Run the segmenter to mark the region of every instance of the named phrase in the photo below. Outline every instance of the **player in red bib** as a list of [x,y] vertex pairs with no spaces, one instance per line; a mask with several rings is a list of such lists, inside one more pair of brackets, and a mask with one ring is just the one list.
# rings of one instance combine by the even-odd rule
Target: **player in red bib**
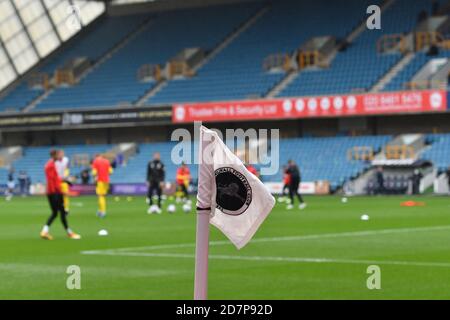
[[283,166],[283,175],[282,182],[283,184],[280,197],[278,198],[278,202],[289,202],[289,197],[288,199],[289,192],[289,188],[291,181],[291,177],[289,173],[287,171],[287,166]]
[[252,165],[251,164],[247,164],[246,167],[247,170],[251,173],[257,177],[259,177],[259,173],[257,169]]
[[49,229],[55,218],[56,218],[59,212],[61,221],[66,231],[69,238],[74,239],[79,239],[82,237],[75,233],[69,228],[67,220],[67,213],[64,207],[63,196],[63,192],[61,189],[61,185],[62,181],[57,172],[55,162],[58,161],[61,154],[58,150],[50,150],[50,158],[45,166],[45,172],[47,184],[46,189],[47,196],[50,207],[52,212],[50,217],[49,217],[40,234],[41,238],[48,240],[53,240],[53,237],[49,234]]

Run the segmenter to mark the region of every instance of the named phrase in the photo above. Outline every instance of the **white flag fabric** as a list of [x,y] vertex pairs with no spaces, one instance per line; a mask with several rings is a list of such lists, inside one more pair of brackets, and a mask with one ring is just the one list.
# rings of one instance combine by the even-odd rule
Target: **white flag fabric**
[[217,133],[201,125],[200,131],[198,187],[197,204],[198,214],[211,212],[210,223],[223,232],[239,250],[248,243],[272,209],[275,203],[275,199],[266,187],[258,178],[248,171],[239,158],[230,151],[217,134]]

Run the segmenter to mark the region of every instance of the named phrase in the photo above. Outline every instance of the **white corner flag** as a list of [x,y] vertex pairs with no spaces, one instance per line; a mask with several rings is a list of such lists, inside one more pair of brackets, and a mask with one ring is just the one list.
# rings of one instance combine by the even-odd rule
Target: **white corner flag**
[[251,239],[274,206],[275,200],[269,191],[259,179],[248,171],[240,159],[230,151],[217,134],[217,133],[201,125],[200,130],[198,186],[197,207],[196,273],[194,299],[206,299],[208,261],[209,222],[215,226],[224,233],[233,244],[239,249],[245,246]]

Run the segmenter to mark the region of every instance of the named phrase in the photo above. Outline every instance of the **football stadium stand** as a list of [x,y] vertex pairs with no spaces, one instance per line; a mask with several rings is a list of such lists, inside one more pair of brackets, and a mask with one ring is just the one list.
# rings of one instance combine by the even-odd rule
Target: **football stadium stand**
[[168,61],[185,48],[199,47],[209,51],[213,48],[256,10],[259,4],[211,7],[202,9],[175,11],[161,14],[148,24],[147,28],[109,59],[97,67],[95,71],[87,75],[77,86],[58,89],[37,105],[37,109],[73,108],[86,107],[102,107],[115,106],[120,103],[133,103],[147,91],[154,86],[156,82],[139,82],[137,78],[137,72],[140,66],[147,64],[162,64]]
[[2,99],[0,99],[0,112],[9,111],[19,111],[24,108],[30,103],[44,92],[43,89],[29,89],[27,83],[22,83],[18,85],[18,86]]
[[[171,152],[176,143],[174,142],[159,142],[157,143],[139,144],[139,152],[134,157],[130,158],[126,166],[116,168],[115,172],[112,178],[112,183],[127,183],[131,182],[136,183],[144,183],[146,180],[147,163],[152,159],[154,152],[159,152],[166,169],[166,181],[175,181],[177,165],[171,162]],[[191,165],[189,167],[193,178],[197,178],[197,166]]]
[[[393,74],[378,90],[385,91],[401,91],[431,59],[450,58],[450,51],[441,46],[433,56],[428,53],[428,47],[420,51],[408,53],[409,59],[399,52],[380,53],[376,45],[383,36],[410,34],[418,25],[418,17],[422,12],[431,13],[432,1],[418,0],[347,0],[344,7],[341,2],[325,0],[305,1],[292,0],[278,1],[255,0],[243,3],[225,4],[148,13],[111,14],[106,13],[36,66],[33,71],[52,75],[72,58],[85,57],[91,62],[76,84],[42,89],[30,89],[27,74],[0,97],[0,112],[19,111],[33,112],[58,111],[86,108],[98,109],[148,105],[152,107],[163,105],[170,111],[170,105],[180,102],[198,102],[262,98],[269,96],[288,97],[378,91],[374,89],[389,73]],[[372,165],[369,161],[349,160],[347,151],[353,147],[366,146],[377,152],[393,138],[389,135],[367,136],[311,137],[282,139],[280,143],[280,166],[290,159],[295,160],[301,168],[303,181],[328,180],[334,191],[347,181],[360,175]],[[271,55],[281,53],[293,56],[300,47],[314,37],[333,36],[337,41],[329,65],[286,72],[264,70],[263,61]],[[138,143],[138,152],[116,168],[112,183],[144,183],[146,167],[154,152],[158,151],[166,165],[168,182],[175,179],[176,165],[170,161],[174,142]],[[138,80],[138,71],[144,64],[163,65],[188,48],[201,48],[206,52],[192,76],[166,80]],[[44,182],[43,166],[48,158],[49,146],[23,146],[23,156],[13,163],[15,171],[26,170],[33,183]],[[436,134],[428,136],[430,144],[420,157],[429,160],[442,172],[450,165],[450,134]],[[67,156],[84,155],[89,159],[96,153],[103,153],[114,148],[113,144],[89,145],[64,145]],[[366,8],[373,3],[383,7],[381,30],[368,30],[365,26]],[[378,130],[382,121],[371,121],[369,114],[361,123],[366,122],[360,134],[392,133],[387,130]],[[281,171],[276,175],[262,178],[269,182],[282,181]],[[62,130],[82,130],[64,122],[66,113],[62,117]],[[292,137],[302,125],[303,118],[287,136]],[[73,167],[73,175],[86,168],[86,164]],[[116,122],[102,124],[105,131],[115,127]],[[446,132],[447,129],[435,128],[417,131]],[[402,61],[406,61],[394,75],[391,71]],[[193,178],[197,176],[197,165],[190,167]],[[167,126],[157,139],[163,137],[171,127]],[[6,176],[7,170],[0,167],[0,176]],[[18,134],[17,141],[29,141]],[[153,141],[141,137],[136,141]],[[95,124],[87,123],[94,132]],[[142,123],[136,123],[137,127],[147,125]],[[66,143],[78,143],[81,139]],[[102,142],[115,140],[108,138]]]
[[[45,183],[44,166],[49,158],[49,151],[53,148],[58,148],[58,146],[44,146],[40,147],[26,147],[23,151],[23,157],[14,162],[12,165],[16,172],[23,170],[27,172],[31,179],[32,183]],[[91,159],[96,154],[105,152],[111,147],[108,145],[75,145],[71,146],[63,146],[66,155],[69,159],[76,154],[88,155]],[[82,167],[75,166],[71,170],[71,175],[76,175],[81,171]]]
[[[342,186],[346,181],[359,175],[371,166],[370,161],[348,159],[348,151],[354,147],[370,147],[377,154],[393,137],[388,135],[383,136],[331,137],[317,138],[313,137],[280,139],[280,166],[284,165],[291,159],[297,162],[302,172],[302,181],[314,181],[325,180],[329,181],[332,189]],[[111,179],[112,183],[145,183],[147,163],[155,152],[159,152],[166,167],[166,181],[174,181],[177,166],[171,160],[171,153],[176,142],[139,143],[137,154],[133,156],[122,166],[117,166]],[[27,171],[34,183],[44,181],[43,167],[48,158],[49,150],[53,147],[47,146],[41,147],[25,147],[23,156],[12,164],[16,172],[23,170]],[[450,164],[450,134],[431,134],[427,136],[429,147],[420,155],[422,159],[431,161],[440,172],[446,171]],[[69,146],[58,146],[65,150],[66,155],[70,158],[76,155],[87,155],[90,159],[97,153],[104,153],[111,149],[114,145],[73,145]],[[264,176],[263,180],[267,182],[277,182],[282,180],[282,170],[278,174],[271,176]],[[75,166],[71,170],[71,175],[76,175],[87,166]],[[189,165],[193,179],[197,178],[197,166]],[[1,177],[6,177],[7,169],[0,168]]]
[[421,158],[431,161],[440,172],[446,171],[450,166],[450,134],[434,134],[428,136],[428,141],[432,142],[431,147],[424,151],[424,152],[421,156]]
[[[170,81],[166,87],[149,100],[149,104],[157,104],[192,101],[206,101],[244,99],[250,96],[257,97],[264,97],[268,91],[284,78],[285,73],[271,73],[264,71],[262,66],[265,58],[272,54],[281,53],[291,53],[303,43],[315,36],[319,36],[332,34],[339,38],[344,37],[357,26],[359,14],[367,5],[371,1],[358,1],[350,0],[348,6],[342,6],[337,2],[321,0],[317,1],[285,1],[273,2],[270,10],[266,13],[253,25],[245,31],[234,41],[201,69],[196,76],[188,80],[182,80]],[[311,12],[320,12],[328,17],[326,24]]]
[[[356,146],[365,146],[372,147],[375,153],[380,151],[383,146],[391,139],[391,136],[362,136],[358,137],[301,138],[286,139],[280,140],[280,163],[285,165],[290,158],[296,161],[302,172],[302,181],[310,181],[329,180],[332,190],[341,185],[350,178],[354,178],[371,166],[370,161],[349,160],[347,151]],[[270,177],[270,181],[281,181],[281,171],[280,174],[275,176]]]
[[404,90],[407,84],[420,69],[432,59],[450,58],[450,51],[446,50],[441,50],[438,54],[431,57],[425,52],[420,52],[416,53],[412,60],[389,82],[383,90],[386,91]]
[[[397,0],[382,13],[382,30],[366,30],[344,51],[338,54],[329,69],[307,70],[301,72],[278,96],[295,96],[329,94],[357,91],[369,91],[383,75],[387,73],[403,56],[399,53],[392,53],[380,54],[377,50],[377,42],[383,35],[405,33],[411,32],[416,26],[418,14],[424,10],[429,13],[431,9],[431,2],[418,0]],[[408,80],[408,77],[399,76],[389,88],[394,89],[400,89],[403,83]],[[416,70],[419,59],[407,70]],[[404,75],[412,76],[413,74],[405,71]]]
[[[283,139],[280,143],[280,165],[285,164],[290,158],[298,163],[302,171],[302,177],[304,181],[328,180],[334,189],[349,179],[355,177],[370,166],[370,162],[348,160],[348,150],[355,146],[370,146],[376,152],[392,138],[388,136],[362,136],[356,137],[303,138]],[[154,152],[159,152],[166,167],[167,181],[174,181],[177,166],[171,160],[171,152],[177,142],[159,142],[153,143],[140,144],[138,153],[129,159],[125,166],[117,166],[112,177],[112,183],[145,183],[147,164],[151,159]],[[42,168],[48,158],[48,153],[51,147],[28,147],[24,149],[24,156],[12,164],[16,171],[26,170],[34,182],[42,182],[44,177]],[[73,146],[62,146],[69,158],[75,155],[85,154],[92,158],[97,153],[101,153],[111,149],[112,145],[77,145]],[[264,181],[278,182],[282,180],[281,170],[278,175],[263,177]],[[197,166],[190,164],[191,175],[195,180],[197,176]],[[75,175],[85,167],[79,166],[72,169],[70,174]]]
[[[281,53],[291,54],[301,45],[315,36],[331,35],[342,41],[363,22],[361,14],[369,4],[382,4],[382,1],[348,0],[345,7],[337,1],[299,1],[287,0],[268,3],[259,1],[242,4],[224,5],[172,11],[149,15],[145,14],[105,17],[95,23],[88,32],[84,33],[59,50],[38,71],[51,73],[71,58],[85,56],[95,63],[121,41],[125,41],[124,45],[110,57],[98,65],[75,85],[53,89],[35,105],[35,110],[49,110],[88,107],[109,107],[134,104],[156,85],[156,81],[140,82],[137,78],[137,71],[143,64],[164,64],[184,49],[198,47],[210,52],[251,19],[257,17],[254,23],[239,31],[237,37],[203,65],[192,78],[168,80],[167,85],[149,97],[146,103],[154,105],[183,102],[227,100],[263,97],[287,76],[282,72],[266,72],[262,67],[264,59],[272,54]],[[401,53],[380,54],[377,50],[377,41],[384,35],[409,33],[416,27],[418,13],[425,11],[430,13],[432,3],[421,0],[396,0],[384,10],[381,30],[362,30],[346,50],[338,53],[328,68],[305,69],[297,73],[277,96],[298,96],[368,91],[403,58]],[[0,111],[22,109],[42,94],[43,90],[32,90],[23,82],[0,101]],[[418,69],[431,58],[420,51],[383,90],[401,90]],[[143,22],[148,22],[135,37],[127,39]],[[448,53],[444,51],[439,55],[447,57]]]
[[[54,71],[70,59],[78,57],[87,57],[93,64],[118,43],[147,18],[143,15],[135,15],[133,16],[113,17],[103,18],[92,26],[92,30],[76,38],[65,47],[53,55],[39,68],[38,72],[46,73],[52,75]],[[44,92],[42,89],[29,89],[26,81],[23,81],[18,87],[13,90],[4,98],[0,100],[0,111],[8,110],[13,110],[17,111],[22,109]],[[60,91],[67,91],[61,88],[56,90],[53,94],[58,97]],[[88,103],[77,94],[76,98],[81,103]],[[75,88],[70,89],[75,90]]]
[[2,183],[4,181],[6,181],[6,179],[8,171],[6,168],[0,168],[0,175]]

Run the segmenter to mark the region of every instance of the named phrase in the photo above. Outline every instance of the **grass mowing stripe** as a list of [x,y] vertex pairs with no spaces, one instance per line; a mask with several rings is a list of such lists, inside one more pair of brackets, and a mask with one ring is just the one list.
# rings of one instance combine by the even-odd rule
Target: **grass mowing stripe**
[[[443,226],[422,227],[408,228],[384,229],[377,230],[359,231],[352,232],[330,233],[296,236],[276,237],[258,238],[250,240],[253,243],[277,242],[284,241],[292,241],[309,240],[344,237],[351,237],[370,236],[384,234],[418,232],[429,231],[450,230],[450,225],[445,225]],[[133,247],[101,250],[96,250],[82,251],[81,254],[94,254],[105,251],[110,252],[118,252],[135,251],[148,250],[171,249],[195,247],[195,243],[183,243],[181,244],[158,245],[152,246]],[[229,245],[230,241],[211,241],[210,245],[216,246],[225,245]]]
[[[385,265],[399,265],[408,266],[431,267],[437,267],[450,268],[450,263],[440,262],[400,261],[388,261],[366,260],[344,259],[317,258],[299,257],[284,257],[262,256],[246,256],[224,255],[210,255],[209,259],[226,260],[237,260],[256,261],[279,262],[311,263],[323,263],[354,264],[359,264],[366,265],[370,264]],[[104,252],[90,253],[86,254],[99,255],[120,256],[143,257],[174,258],[180,258],[195,259],[195,254],[169,253],[157,253],[135,252],[114,252],[102,251]]]

